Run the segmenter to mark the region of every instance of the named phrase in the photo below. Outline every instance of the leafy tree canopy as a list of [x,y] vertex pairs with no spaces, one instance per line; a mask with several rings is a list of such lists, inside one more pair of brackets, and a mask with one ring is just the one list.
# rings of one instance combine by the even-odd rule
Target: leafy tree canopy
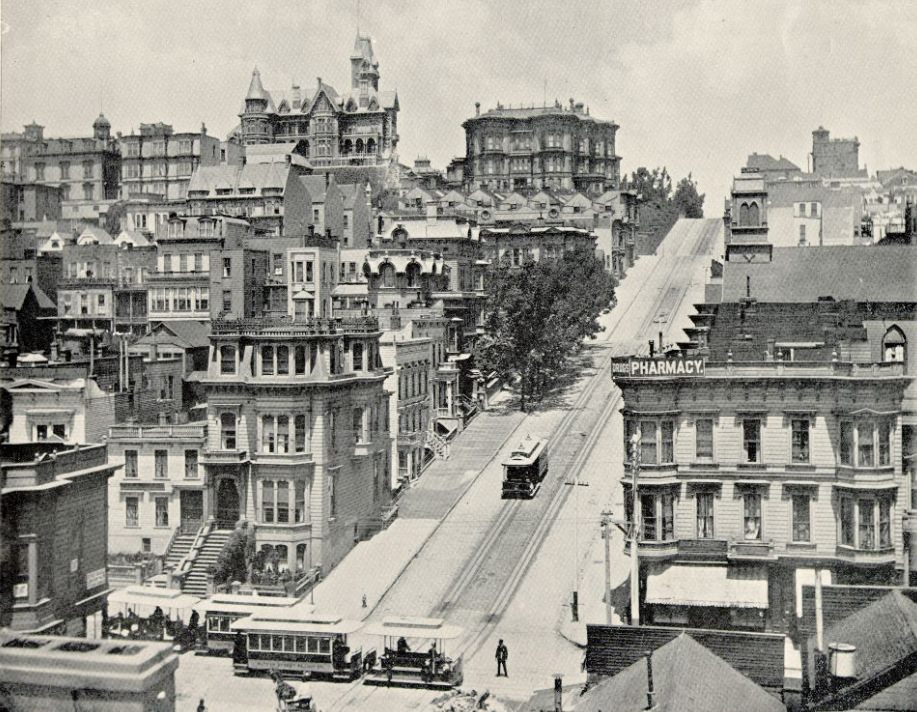
[[606,272],[591,247],[584,246],[566,251],[558,260],[527,261],[517,268],[504,261],[491,269],[485,313],[485,333],[476,346],[476,362],[486,370],[494,370],[506,377],[518,377],[522,409],[542,398],[566,365],[568,357],[579,348],[583,339],[600,331],[597,316],[614,298],[615,279]]
[[634,190],[640,195],[640,213],[642,229],[649,234],[653,245],[658,244],[681,215],[688,218],[702,218],[705,195],[698,193],[697,184],[691,174],[677,182],[673,190],[673,182],[665,167],[652,169],[640,167],[624,180],[624,187]]

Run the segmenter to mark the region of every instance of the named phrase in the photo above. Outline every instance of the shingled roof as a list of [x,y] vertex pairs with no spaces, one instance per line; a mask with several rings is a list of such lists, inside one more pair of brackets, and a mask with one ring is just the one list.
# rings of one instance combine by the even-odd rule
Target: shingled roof
[[838,301],[847,299],[862,302],[917,302],[917,250],[909,246],[847,246],[825,247],[774,247],[771,262],[754,263],[728,262],[725,267],[723,287],[723,302],[734,302],[746,297],[746,286],[750,286],[750,296],[760,302],[815,302],[821,297],[832,297]]
[[[913,709],[913,706],[899,706],[896,700],[912,705],[917,696],[917,603],[899,590],[893,591],[824,630],[824,639],[829,644],[833,642],[851,644],[856,646],[855,681],[816,705],[814,709],[871,709],[894,710]],[[844,700],[843,706],[836,706],[839,700]],[[815,639],[809,639],[810,647]]]
[[[780,701],[685,633],[654,651],[651,658],[654,687],[654,712],[719,712],[723,710],[742,710],[746,712],[785,712],[785,707]],[[612,710],[619,712],[635,712],[647,709],[648,677],[646,656],[641,658],[616,675],[601,682],[583,696],[575,707],[576,712],[597,712]]]

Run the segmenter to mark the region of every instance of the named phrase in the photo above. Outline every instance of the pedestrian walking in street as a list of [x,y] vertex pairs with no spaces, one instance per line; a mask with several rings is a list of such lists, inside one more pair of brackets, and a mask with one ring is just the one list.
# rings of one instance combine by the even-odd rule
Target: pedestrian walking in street
[[201,698],[197,707],[197,708],[196,712],[206,712],[206,709],[205,704],[203,698]]
[[367,598],[365,592],[362,596],[362,608],[367,608]]
[[497,647],[495,656],[497,663],[497,676],[501,676],[501,669],[503,676],[508,677],[506,662],[508,658],[508,648],[504,643],[503,639],[500,639]]

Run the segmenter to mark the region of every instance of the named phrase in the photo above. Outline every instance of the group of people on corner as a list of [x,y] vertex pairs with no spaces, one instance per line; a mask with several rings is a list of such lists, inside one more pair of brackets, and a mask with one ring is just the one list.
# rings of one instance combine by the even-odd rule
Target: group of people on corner
[[187,626],[179,619],[173,620],[157,605],[152,614],[145,618],[138,615],[132,610],[128,610],[127,615],[120,613],[111,618],[103,610],[103,637],[116,637],[149,640],[172,640],[187,648],[195,647],[203,630],[200,626],[199,614],[196,610],[192,612]]

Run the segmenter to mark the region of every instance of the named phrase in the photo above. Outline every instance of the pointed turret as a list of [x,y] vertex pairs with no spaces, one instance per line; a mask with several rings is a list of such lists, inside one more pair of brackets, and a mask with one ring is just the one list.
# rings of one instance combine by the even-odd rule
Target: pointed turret
[[379,70],[379,65],[374,56],[371,39],[358,33],[356,37],[353,51],[350,58],[352,71],[352,88],[365,93],[371,88],[378,92]]
[[260,72],[256,66],[253,71],[250,85],[246,97],[246,101],[267,101],[267,94],[264,89],[261,80]]

